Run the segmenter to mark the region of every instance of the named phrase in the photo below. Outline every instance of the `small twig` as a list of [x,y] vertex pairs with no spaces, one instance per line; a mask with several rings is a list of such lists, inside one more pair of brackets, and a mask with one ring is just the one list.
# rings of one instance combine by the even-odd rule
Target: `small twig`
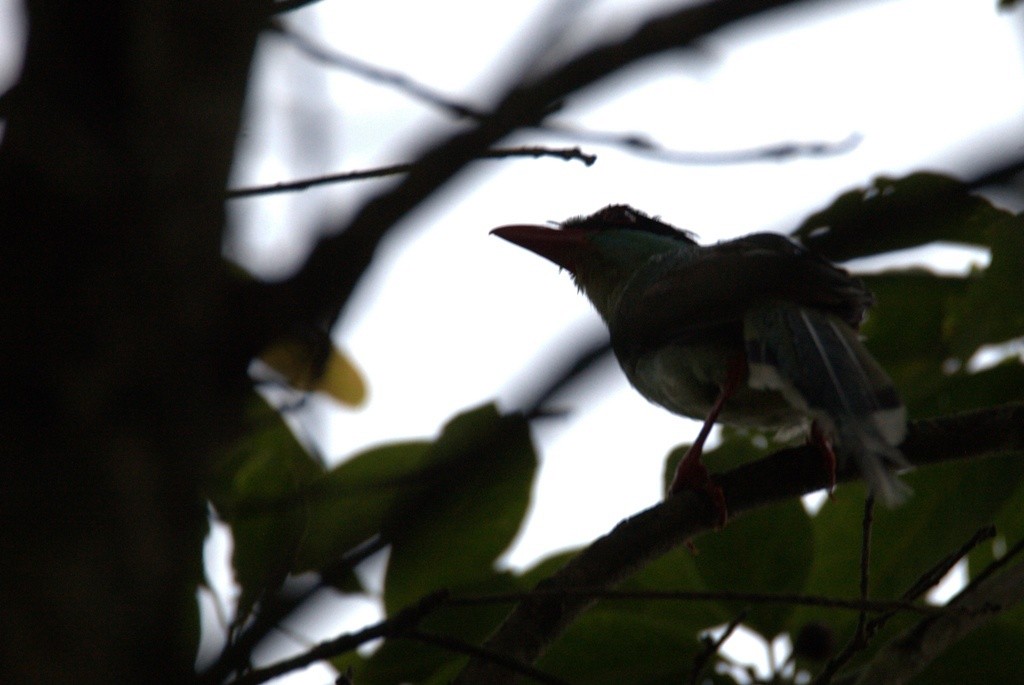
[[962,590],[949,602],[949,606],[958,610],[924,618],[897,635],[856,674],[856,684],[861,685],[892,685],[910,682],[933,661],[966,635],[982,627],[1004,612],[1020,604],[1024,599],[1024,565],[1018,563],[994,575],[988,574],[984,582],[970,585]]
[[[981,542],[992,537],[995,533],[994,526],[985,526],[974,533],[960,548],[945,557],[922,574],[901,597],[901,601],[912,602],[922,595],[942,579],[955,564]],[[828,684],[839,668],[847,662],[857,650],[853,650],[854,640],[841,653],[830,660],[819,676],[813,681],[813,685],[823,685]],[[866,623],[864,630],[867,636],[875,635],[894,616],[894,612],[886,612]],[[933,614],[937,616],[948,612],[941,609]]]
[[721,165],[757,162],[779,162],[796,157],[811,157],[834,156],[849,153],[861,143],[861,135],[853,133],[838,141],[783,142],[743,149],[696,152],[669,148],[664,146],[645,134],[593,131],[559,121],[550,120],[543,123],[539,128],[544,131],[587,143],[613,146],[634,154],[669,163],[699,165]]
[[[996,530],[994,526],[990,525],[979,529],[958,549],[945,557],[923,573],[911,587],[900,596],[903,601],[912,601],[916,600],[937,584],[955,565],[980,543],[995,536]],[[868,630],[874,633],[881,629],[892,617],[892,613],[887,612],[872,620],[868,626]]]
[[369,641],[384,637],[402,635],[414,630],[419,621],[424,617],[438,608],[445,600],[447,592],[439,591],[400,611],[393,616],[357,632],[344,634],[330,640],[320,643],[307,651],[294,657],[280,661],[267,667],[250,671],[230,682],[230,685],[256,685],[294,670],[300,669],[318,661],[328,659],[353,650]]
[[[923,595],[942,580],[957,563],[982,542],[992,539],[996,534],[996,529],[994,525],[988,525],[980,528],[958,549],[941,560],[925,573],[900,598],[912,601]],[[990,566],[971,582],[980,582],[989,570]],[[1001,563],[1010,559],[1013,555],[1009,553],[996,563]]]
[[[384,177],[407,173],[414,168],[415,164],[407,163],[386,166],[369,169],[338,173],[268,185],[232,189],[226,192],[226,197],[232,199],[288,192],[296,192],[323,185]],[[596,160],[596,156],[584,153],[579,147],[567,148],[550,148],[539,146],[523,146],[523,147],[491,149],[480,155],[480,159],[496,159],[514,157],[553,157],[567,161],[578,160],[590,167]]]
[[[1004,566],[1016,556],[1024,550],[1024,540],[1019,541],[1000,558],[992,562],[973,579],[969,582],[962,592],[967,592],[972,590],[987,580],[993,574]],[[995,536],[995,528],[993,526],[988,529],[982,530],[991,530],[990,534],[978,541],[978,542]]]
[[261,641],[285,619],[334,579],[339,577],[385,546],[383,538],[378,535],[346,552],[337,562],[322,570],[320,580],[296,595],[287,596],[280,592],[273,596],[261,601],[261,606],[254,620],[245,627],[221,652],[215,661],[199,675],[198,682],[213,685],[219,684],[229,675],[249,663],[251,653]]
[[[830,659],[823,670],[814,681],[814,685],[824,685],[830,682],[835,673],[843,666],[858,652],[862,650],[867,646],[869,639],[869,626],[866,613],[862,611],[859,615],[857,628],[853,636],[841,652]],[[870,548],[871,528],[873,522],[874,496],[869,494],[865,500],[862,527],[862,538],[860,568],[860,596],[863,602],[867,599],[869,584]]]
[[[865,500],[862,527],[862,538],[860,572],[860,599],[866,602],[869,589],[870,547],[875,499],[873,494],[868,494]],[[865,647],[869,637],[866,632],[867,622],[866,611],[861,611],[859,617],[855,640],[861,650]]]
[[696,685],[710,660],[720,649],[746,617],[748,612],[744,610],[731,621],[726,627],[723,633],[716,639],[712,640],[709,638],[705,637],[704,642],[704,649],[695,656],[692,668],[690,680],[690,685]]
[[318,44],[279,21],[272,21],[269,28],[291,43],[294,47],[307,56],[326,65],[339,68],[369,81],[389,86],[408,96],[461,118],[483,119],[488,114],[483,109],[459,102],[424,84],[400,72],[383,68],[333,49]]
[[513,672],[519,673],[532,679],[537,682],[549,685],[568,685],[565,681],[523,662],[450,636],[424,632],[417,629],[409,629],[391,637],[414,640],[446,649],[452,651],[484,659],[500,665]]
[[451,597],[445,602],[446,606],[456,607],[488,604],[521,602],[546,597],[585,598],[605,600],[712,601],[744,602],[752,604],[779,604],[822,607],[848,610],[877,612],[900,611],[929,615],[942,612],[941,608],[915,604],[904,600],[884,601],[834,598],[810,595],[788,594],[773,594],[746,592],[732,592],[650,590],[619,590],[576,588],[567,588],[556,590],[537,589],[529,592],[505,593],[465,597]]

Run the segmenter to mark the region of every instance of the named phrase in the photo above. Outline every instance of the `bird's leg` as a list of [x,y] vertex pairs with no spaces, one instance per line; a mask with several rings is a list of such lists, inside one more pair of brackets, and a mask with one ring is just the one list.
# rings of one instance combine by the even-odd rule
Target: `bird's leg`
[[704,444],[726,401],[737,392],[747,373],[746,357],[739,355],[728,363],[726,379],[701,428],[696,439],[678,464],[668,494],[674,494],[686,489],[703,489],[710,495],[718,516],[720,525],[724,525],[728,517],[728,513],[722,489],[712,481],[706,468],[701,459]]
[[831,442],[817,420],[812,421],[809,443],[817,448],[821,454],[823,458],[829,479],[828,496],[833,499],[836,483],[836,478],[837,460]]

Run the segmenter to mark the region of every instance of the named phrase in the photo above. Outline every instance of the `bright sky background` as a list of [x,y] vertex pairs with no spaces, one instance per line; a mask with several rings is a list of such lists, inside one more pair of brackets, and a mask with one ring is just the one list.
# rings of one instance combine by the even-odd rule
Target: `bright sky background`
[[[955,171],[974,168],[970,161],[1016,155],[1024,138],[1021,12],[998,13],[995,0],[896,0],[811,4],[810,10],[775,13],[768,32],[760,22],[736,26],[703,42],[700,50],[663,56],[612,78],[569,102],[557,120],[600,131],[645,134],[672,151],[719,153],[784,143],[860,141],[845,155],[732,165],[685,165],[653,161],[613,148],[533,132],[508,142],[580,147],[599,156],[594,167],[551,159],[479,161],[389,238],[334,335],[365,372],[371,395],[366,407],[354,412],[317,399],[297,423],[332,463],[381,442],[435,435],[448,417],[494,398],[511,410],[545,377],[546,369],[604,330],[586,301],[554,265],[487,234],[499,224],[559,220],[623,201],[714,241],[758,230],[790,231],[806,214],[879,174],[897,175],[924,168]],[[261,44],[233,188],[409,161],[453,124],[445,116],[393,89],[311,61],[278,36],[268,35]],[[584,544],[659,499],[663,459],[672,446],[692,439],[699,425],[649,404],[629,388],[616,367],[610,364],[561,398],[572,418],[536,426],[542,465],[527,526],[504,561],[519,568],[555,550]],[[328,0],[283,17],[288,26],[317,42],[379,67],[394,70],[462,101],[486,108],[515,65],[522,65],[554,2],[481,3],[464,0],[347,2]],[[365,182],[230,203],[238,231],[226,247],[229,256],[265,277],[281,277],[300,264],[322,220],[347,217],[386,182]],[[628,30],[661,2],[562,2],[582,9],[562,47],[566,52]],[[18,44],[13,0],[0,0],[0,87],[13,69]],[[339,607],[339,616],[349,628],[374,618],[376,606]],[[325,671],[293,680],[331,682]],[[222,556],[222,535],[209,548],[212,557]]]

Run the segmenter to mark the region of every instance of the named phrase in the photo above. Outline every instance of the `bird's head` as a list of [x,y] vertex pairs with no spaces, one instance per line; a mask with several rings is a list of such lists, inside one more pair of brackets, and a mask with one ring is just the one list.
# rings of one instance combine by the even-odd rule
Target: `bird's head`
[[652,259],[673,255],[687,256],[693,253],[698,246],[690,233],[675,228],[626,205],[610,205],[589,216],[571,218],[554,227],[535,225],[509,225],[493,229],[491,233],[542,256],[570,272],[575,281],[606,320],[611,319],[623,290],[638,270]]

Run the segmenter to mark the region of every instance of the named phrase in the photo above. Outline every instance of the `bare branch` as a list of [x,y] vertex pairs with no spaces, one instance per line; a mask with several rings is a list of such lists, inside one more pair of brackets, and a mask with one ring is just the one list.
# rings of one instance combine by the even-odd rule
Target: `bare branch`
[[389,86],[408,96],[460,118],[484,119],[488,113],[482,108],[459,102],[435,89],[400,72],[381,67],[319,44],[292,29],[279,21],[272,21],[270,28],[304,54],[320,63],[345,70],[364,79]]
[[630,600],[743,602],[753,604],[827,607],[836,609],[873,612],[906,611],[911,613],[928,614],[939,612],[940,608],[918,604],[905,600],[887,601],[883,600],[849,599],[787,593],[766,593],[727,591],[653,590],[624,590],[577,588],[550,590],[537,589],[527,592],[458,597],[449,597],[444,606],[455,607],[502,603],[513,603],[545,596],[553,599],[558,597],[609,600]]
[[[866,648],[870,637],[866,611],[862,610],[859,615],[857,627],[852,638],[841,652],[829,660],[822,672],[816,679],[814,685],[825,685],[830,682],[832,676],[858,652]],[[875,501],[873,495],[868,495],[865,500],[862,527],[862,541],[860,567],[860,597],[862,601],[866,600],[869,587],[869,570],[871,527],[873,520],[874,505]]]
[[709,661],[719,650],[746,617],[747,612],[743,611],[730,621],[721,635],[716,639],[704,638],[705,642],[705,647],[695,658],[692,665],[690,681],[691,685],[696,685],[700,680],[702,673],[704,672]]
[[397,636],[404,639],[410,639],[437,646],[447,650],[483,659],[505,669],[510,673],[516,673],[525,675],[537,682],[552,685],[567,685],[564,681],[529,665],[512,659],[506,656],[449,636],[425,632],[413,629],[404,632]]
[[[364,170],[345,172],[286,182],[280,182],[275,184],[242,188],[227,191],[226,198],[233,199],[287,192],[303,191],[313,187],[336,183],[387,177],[410,172],[416,166],[410,162]],[[480,159],[495,159],[517,157],[555,157],[566,161],[579,160],[589,167],[597,160],[596,156],[583,153],[580,148],[551,148],[540,146],[522,146],[513,148],[497,148],[486,151],[480,155]]]
[[622,133],[595,131],[577,127],[560,121],[548,121],[541,127],[544,131],[561,135],[583,142],[613,146],[630,153],[668,163],[698,165],[723,165],[759,162],[780,162],[797,157],[816,157],[835,156],[849,153],[861,143],[860,134],[852,133],[842,140],[831,142],[803,142],[797,141],[777,143],[745,149],[696,152],[668,148],[647,136],[639,133]]
[[257,685],[284,674],[353,650],[369,641],[383,637],[399,635],[414,629],[421,619],[433,611],[444,601],[446,593],[438,592],[424,598],[415,604],[378,623],[353,633],[347,633],[319,644],[307,651],[295,657],[283,660],[265,668],[255,669],[231,681],[231,685]]

